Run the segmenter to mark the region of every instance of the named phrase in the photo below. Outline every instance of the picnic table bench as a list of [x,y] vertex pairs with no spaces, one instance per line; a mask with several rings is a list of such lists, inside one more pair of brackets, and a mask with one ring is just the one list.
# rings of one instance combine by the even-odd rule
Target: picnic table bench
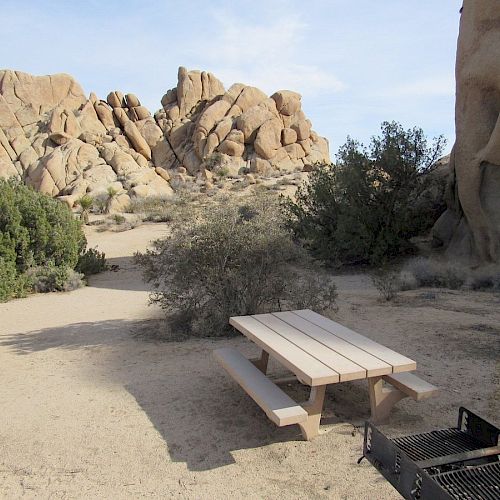
[[[309,440],[318,434],[326,387],[330,384],[362,379],[368,380],[372,422],[379,423],[387,418],[394,404],[407,396],[419,401],[437,393],[437,388],[411,373],[416,369],[416,362],[311,310],[307,309],[230,318],[230,324],[260,347],[263,351],[259,359],[249,360],[233,348],[222,348],[214,351],[215,358],[265,412],[270,419],[279,427],[298,423],[305,439]],[[292,373],[303,384],[311,387],[309,400],[300,404],[294,401],[266,376],[269,356],[274,358]]]

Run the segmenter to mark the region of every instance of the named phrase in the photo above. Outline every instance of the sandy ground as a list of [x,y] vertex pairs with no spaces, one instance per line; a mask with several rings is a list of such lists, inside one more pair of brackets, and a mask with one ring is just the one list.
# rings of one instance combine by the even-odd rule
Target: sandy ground
[[[302,441],[297,425],[278,429],[210,357],[211,349],[225,345],[234,345],[250,356],[258,350],[244,338],[166,343],[147,341],[143,333],[159,327],[160,310],[147,306],[148,292],[129,256],[166,232],[165,224],[146,225],[124,233],[90,233],[90,245],[98,245],[121,270],[93,277],[89,287],[66,294],[38,295],[0,305],[0,496],[4,498],[283,498],[388,499],[400,497],[366,461],[357,466],[356,459],[361,455],[363,422],[369,415],[366,382],[345,383],[328,388],[322,434],[311,442]],[[366,275],[338,276],[339,297],[338,321],[416,360],[422,377],[442,388],[440,397],[417,403],[410,400],[401,401],[383,430],[393,436],[454,425],[460,404],[500,425],[500,297],[487,293],[420,290],[402,293],[393,304],[381,304]],[[307,398],[306,390],[297,383],[284,388],[297,399]]]

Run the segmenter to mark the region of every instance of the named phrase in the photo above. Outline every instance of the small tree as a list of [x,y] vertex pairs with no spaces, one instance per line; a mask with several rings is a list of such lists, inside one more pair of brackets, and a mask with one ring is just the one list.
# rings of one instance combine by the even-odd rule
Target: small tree
[[442,152],[445,142],[444,137],[439,137],[429,146],[422,130],[418,128],[404,130],[398,123],[383,122],[380,136],[372,138],[369,148],[349,138],[338,152],[336,165],[325,165],[312,172],[308,183],[300,187],[296,195],[296,201],[287,200],[284,205],[288,213],[290,226],[297,236],[305,240],[315,256],[333,265],[367,263],[376,264],[390,257],[403,253],[411,247],[410,238],[431,225],[433,221],[424,219],[430,216],[414,202],[426,186],[423,174],[428,173]]
[[113,200],[115,199],[118,192],[113,186],[109,186],[107,190],[106,211],[106,213],[110,213],[111,208]]
[[89,220],[89,213],[93,205],[94,201],[92,197],[88,195],[83,196],[77,200],[77,204],[81,207],[81,219],[84,224],[88,224]]

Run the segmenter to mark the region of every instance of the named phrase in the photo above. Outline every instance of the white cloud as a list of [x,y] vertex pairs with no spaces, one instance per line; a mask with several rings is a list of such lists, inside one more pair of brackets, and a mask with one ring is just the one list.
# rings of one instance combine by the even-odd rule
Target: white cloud
[[308,62],[309,56],[307,50],[310,46],[306,38],[309,30],[308,26],[293,15],[283,16],[275,20],[263,20],[256,24],[234,17],[228,12],[218,12],[213,16],[217,26],[215,39],[208,43],[204,55],[210,62],[211,69],[227,86],[237,81],[256,86],[269,93],[285,88],[300,91],[303,95],[313,96],[321,92],[337,92],[345,88],[344,84],[332,73]]

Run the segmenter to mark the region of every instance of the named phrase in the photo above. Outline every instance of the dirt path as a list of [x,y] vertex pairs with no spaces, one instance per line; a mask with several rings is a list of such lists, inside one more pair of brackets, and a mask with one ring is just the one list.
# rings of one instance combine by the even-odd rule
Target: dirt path
[[[234,345],[251,355],[257,350],[243,339],[190,341],[182,343],[150,343],[135,334],[159,327],[159,310],[147,306],[148,292],[129,256],[145,248],[149,241],[165,233],[166,225],[145,225],[125,233],[91,233],[90,244],[97,244],[121,270],[96,276],[89,287],[66,294],[38,295],[0,305],[0,490],[4,498],[143,498],[298,498],[377,499],[399,498],[369,464],[355,465],[361,453],[362,436],[359,427],[368,415],[368,398],[365,383],[342,384],[328,390],[323,434],[312,442],[301,441],[298,427],[276,428],[259,409],[213,362],[209,353],[215,346]],[[399,434],[454,424],[459,404],[464,404],[494,422],[499,412],[499,379],[500,299],[490,294],[417,291],[404,293],[393,305],[380,304],[367,279],[361,276],[339,276],[339,321],[417,360],[422,376],[442,387],[442,397],[420,403],[402,401],[385,431]],[[296,385],[286,388],[296,398],[306,397],[303,387]]]

